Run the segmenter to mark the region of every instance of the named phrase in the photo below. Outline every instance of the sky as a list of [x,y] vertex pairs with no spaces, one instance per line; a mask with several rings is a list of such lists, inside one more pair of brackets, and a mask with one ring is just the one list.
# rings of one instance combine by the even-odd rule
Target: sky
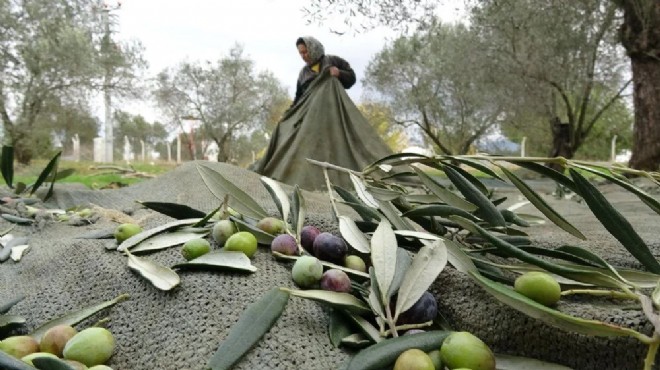
[[[145,56],[149,64],[148,76],[153,76],[167,67],[172,67],[183,61],[197,62],[216,61],[229,53],[230,49],[237,43],[243,46],[245,56],[254,61],[257,71],[269,70],[287,87],[290,97],[294,95],[297,76],[304,63],[297,52],[295,41],[299,36],[312,35],[324,44],[326,53],[338,55],[350,62],[359,80],[348,92],[353,100],[359,102],[363,92],[361,81],[368,63],[379,50],[397,35],[394,31],[380,28],[358,34],[349,31],[341,35],[331,32],[329,28],[339,29],[343,26],[338,18],[323,25],[307,25],[301,9],[309,2],[300,0],[123,0],[119,9],[113,12],[118,18],[115,37],[124,40],[139,40],[145,48]],[[120,107],[135,114],[141,114],[148,120],[163,120],[150,102],[124,105]],[[439,9],[439,16],[446,21],[454,21],[459,15],[454,6]],[[114,0],[108,1],[110,7],[118,3]],[[103,118],[102,109],[99,116]]]

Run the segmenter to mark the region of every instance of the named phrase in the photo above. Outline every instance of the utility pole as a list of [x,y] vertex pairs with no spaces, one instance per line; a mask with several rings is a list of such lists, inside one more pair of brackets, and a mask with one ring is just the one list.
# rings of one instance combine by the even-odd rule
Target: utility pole
[[104,3],[102,11],[102,18],[104,25],[104,36],[102,48],[104,55],[104,67],[105,71],[103,91],[104,91],[105,123],[104,121],[105,135],[104,145],[105,155],[105,162],[112,163],[114,159],[113,158],[114,145],[113,140],[113,126],[111,100],[111,91],[110,87],[112,76],[112,68],[110,64],[110,48],[112,47],[111,34],[110,12],[119,9],[121,6],[121,2],[117,1],[116,5],[111,6],[106,3]]

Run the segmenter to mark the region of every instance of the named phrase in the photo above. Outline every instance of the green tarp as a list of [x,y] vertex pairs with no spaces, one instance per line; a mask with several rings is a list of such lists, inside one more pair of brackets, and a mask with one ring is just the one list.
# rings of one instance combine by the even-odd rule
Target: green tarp
[[[298,103],[287,111],[275,130],[266,153],[261,161],[256,166],[255,171],[261,174],[291,185],[298,185],[302,188],[310,190],[321,190],[326,188],[322,168],[307,162],[308,158],[354,170],[361,170],[376,160],[393,153],[351,100],[338,80],[330,75],[325,69],[311,84]],[[348,175],[337,171],[329,170],[331,184],[348,188],[352,187]]]

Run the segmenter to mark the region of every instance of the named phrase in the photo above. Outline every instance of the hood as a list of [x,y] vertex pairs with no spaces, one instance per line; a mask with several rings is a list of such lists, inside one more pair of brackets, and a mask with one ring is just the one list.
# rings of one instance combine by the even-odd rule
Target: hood
[[315,38],[311,36],[305,36],[301,37],[305,44],[313,64],[315,64],[320,58],[324,56],[325,53],[323,44]]

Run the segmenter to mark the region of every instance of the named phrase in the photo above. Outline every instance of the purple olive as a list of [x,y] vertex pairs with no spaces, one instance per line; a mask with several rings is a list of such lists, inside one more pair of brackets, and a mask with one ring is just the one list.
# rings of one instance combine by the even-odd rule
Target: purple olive
[[314,255],[319,259],[337,264],[342,265],[345,257],[349,249],[343,239],[327,232],[323,232],[316,237],[313,244]]
[[317,227],[311,225],[307,225],[302,228],[300,238],[300,242],[302,247],[309,252],[313,254],[313,243],[316,238],[321,232]]
[[320,283],[321,289],[330,291],[339,292],[343,292],[347,293],[351,291],[351,281],[347,274],[343,271],[338,269],[329,269],[323,273]]
[[271,243],[271,251],[280,253],[286,255],[296,255],[298,251],[298,247],[296,241],[294,237],[288,234],[281,234],[274,238]]
[[426,291],[414,305],[404,312],[399,315],[397,322],[398,325],[411,324],[418,324],[434,320],[437,316],[438,312],[437,302],[434,296],[430,292]]

